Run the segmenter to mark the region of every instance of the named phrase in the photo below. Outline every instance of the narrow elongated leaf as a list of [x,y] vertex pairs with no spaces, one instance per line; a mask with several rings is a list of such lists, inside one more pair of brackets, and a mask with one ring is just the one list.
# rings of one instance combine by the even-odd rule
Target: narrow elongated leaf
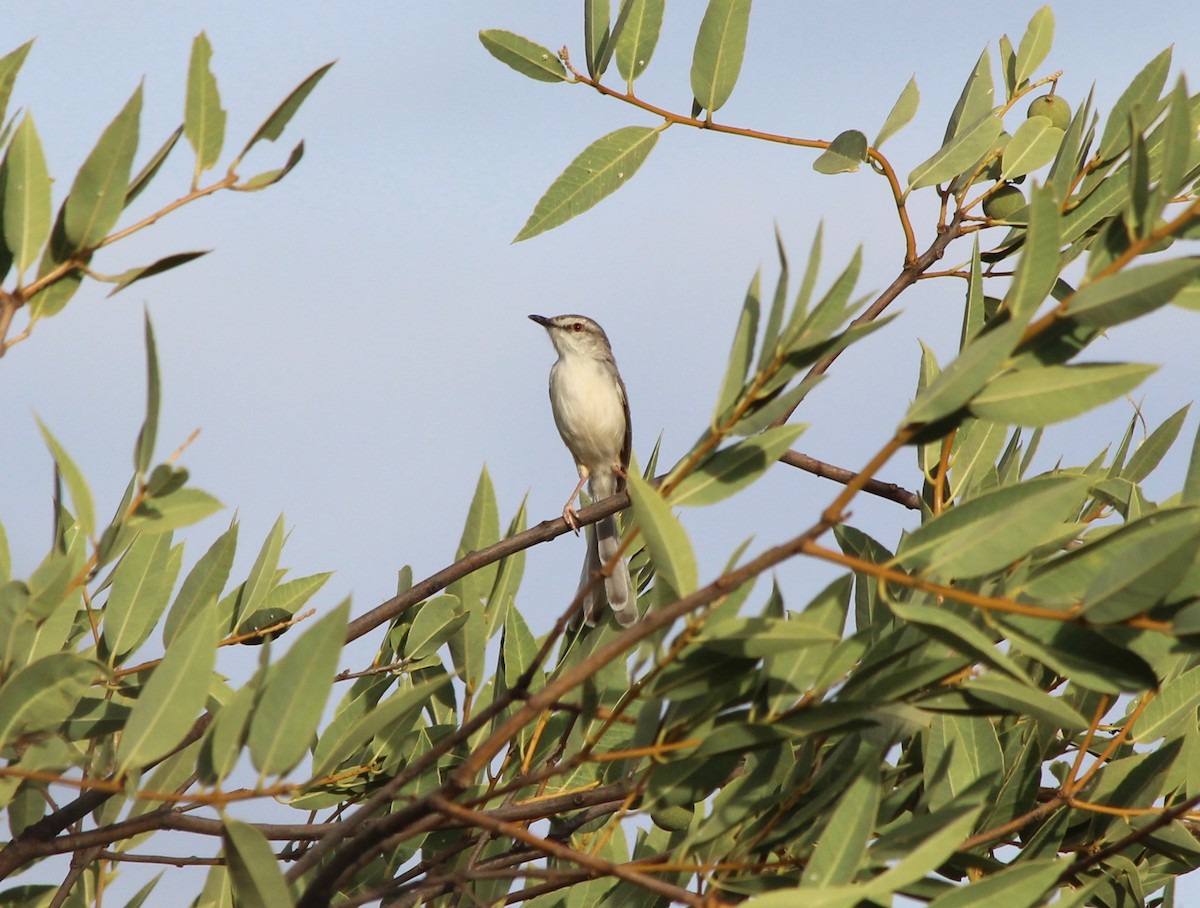
[[19,277],[37,257],[49,234],[51,214],[51,183],[41,143],[31,114],[27,113],[13,134],[0,173],[0,196],[3,200],[3,229],[4,241],[12,256]]
[[149,265],[131,269],[124,272],[117,278],[116,286],[108,293],[108,297],[112,297],[136,282],[165,272],[185,264],[208,254],[212,250],[201,250],[172,254],[164,257]]
[[628,485],[634,515],[644,537],[655,568],[679,596],[688,595],[696,589],[698,581],[696,564],[691,545],[682,526],[672,513],[670,507],[652,486],[630,471]]
[[141,85],[105,130],[77,174],[63,209],[64,242],[70,249],[78,251],[93,248],[105,238],[121,214],[129,184],[133,159],[138,145],[139,123],[142,104],[142,89]]
[[1179,292],[1200,276],[1200,260],[1186,258],[1153,263],[1122,271],[1085,286],[1071,298],[1068,307],[1068,314],[1083,324],[1099,327],[1107,327],[1141,316],[1172,301]]
[[0,59],[0,123],[6,119],[8,105],[16,78],[33,44],[33,40],[30,40],[10,52]]
[[1131,140],[1130,115],[1139,108],[1144,116],[1158,100],[1165,85],[1171,62],[1172,48],[1168,47],[1145,66],[1134,78],[1111,109],[1096,153],[1099,160],[1109,160],[1128,148]]
[[709,0],[696,40],[690,76],[692,92],[697,103],[710,114],[722,107],[730,96],[738,78],[744,55],[751,5],[751,0]]
[[1029,317],[1034,313],[1054,288],[1060,270],[1059,251],[1061,242],[1059,207],[1052,190],[1047,187],[1034,187],[1031,193],[1028,208],[1028,225],[1026,239],[1014,279],[1005,297],[1006,304],[1014,314]]
[[46,426],[38,419],[38,426],[43,438],[68,489],[75,511],[75,515],[86,535],[90,537],[95,534],[95,510],[91,493],[81,472],[62,446],[54,437]]
[[183,550],[171,548],[171,534],[138,535],[113,572],[111,589],[105,609],[103,639],[110,661],[118,661],[142,644],[153,629],[165,608],[180,567]]
[[619,74],[628,83],[635,81],[646,69],[654,52],[660,34],[665,6],[665,0],[626,0],[621,13],[626,20],[615,42],[615,54]]
[[9,747],[19,736],[56,727],[70,716],[89,686],[103,672],[96,663],[67,652],[49,654],[21,668],[12,674],[0,688],[0,747]]
[[594,80],[603,75],[608,61],[611,56],[611,51],[608,46],[610,37],[610,17],[611,13],[609,0],[584,0],[584,43],[586,62],[589,74]]
[[247,741],[253,765],[265,776],[284,774],[297,764],[307,751],[328,697],[345,637],[349,603],[345,601],[306,631],[287,653],[269,668],[260,698],[252,719]]
[[1155,366],[1131,363],[1089,363],[1077,365],[1044,367],[1006,373],[994,380],[970,402],[970,409],[978,417],[998,422],[1026,426],[1043,426],[1077,416],[1131,391],[1156,370]]
[[1185,405],[1156,428],[1135,451],[1128,463],[1121,472],[1121,477],[1136,483],[1146,478],[1159,464],[1177,438],[1191,405]]
[[263,172],[251,177],[234,187],[239,191],[257,191],[263,189],[280,181],[297,165],[304,155],[304,142],[300,141],[292,150],[283,167]]
[[236,904],[261,908],[291,908],[294,904],[273,849],[263,834],[250,825],[224,816],[224,852]]
[[1053,42],[1054,28],[1054,17],[1050,6],[1043,6],[1033,15],[1019,44],[1015,59],[1015,85],[1018,87],[1032,75],[1045,59],[1049,52]]
[[804,431],[804,425],[786,425],[768,429],[713,454],[696,469],[682,480],[671,496],[672,505],[708,505],[724,499],[752,483],[767,471]]
[[1054,126],[1048,117],[1034,116],[1022,122],[1005,148],[1002,157],[1002,178],[1008,180],[1023,176],[1052,162],[1063,140],[1064,130]]
[[219,156],[223,145],[226,120],[226,111],[222,109],[216,80],[210,68],[212,49],[205,33],[201,31],[194,39],[189,63],[184,118],[184,131],[196,154],[195,177],[214,166]]
[[1072,505],[1078,505],[1088,486],[1088,481],[1081,477],[1061,475],[1042,477],[986,493],[948,510],[917,529],[902,540],[896,559],[907,568],[941,576],[958,577],[977,576],[1007,567],[1045,539],[1056,526],[1064,522]]
[[129,528],[145,533],[158,533],[167,532],[194,524],[223,508],[221,502],[202,490],[184,487],[173,491],[166,495],[149,499],[138,508],[128,524]]
[[569,75],[556,55],[548,48],[508,31],[496,29],[480,31],[479,38],[486,50],[496,58],[520,73],[538,81],[554,83],[569,80]]
[[987,115],[943,145],[935,154],[916,167],[908,176],[909,187],[907,191],[944,182],[957,175],[976,162],[993,146],[1003,127],[1002,121],[996,115]]
[[904,620],[920,626],[932,636],[973,660],[1003,671],[1019,682],[1026,684],[1032,683],[1026,672],[996,646],[995,641],[985,632],[966,619],[951,611],[917,603],[904,603],[896,601],[887,603],[893,613]]
[[852,882],[866,857],[868,844],[872,837],[880,804],[880,787],[878,779],[864,768],[859,771],[840,797],[804,870],[801,886],[817,888]]
[[760,272],[756,271],[744,300],[725,373],[713,418],[718,424],[724,421],[735,403],[739,400],[745,385],[748,369],[752,359],[757,336],[760,313]]
[[971,833],[982,809],[979,805],[956,808],[937,831],[930,835],[895,865],[869,882],[864,889],[873,899],[888,895],[919,880],[942,864]]
[[178,634],[197,612],[215,606],[228,579],[235,554],[238,530],[238,524],[234,523],[214,541],[189,572],[182,584],[169,613],[163,629],[163,645],[169,647]]
[[1183,187],[1191,155],[1191,144],[1196,132],[1185,80],[1182,74],[1171,93],[1163,128],[1162,159],[1160,174],[1151,211],[1160,211],[1170,198],[1174,197]]
[[904,419],[908,424],[933,422],[958,410],[996,373],[1021,338],[1029,317],[1029,312],[1025,317],[1011,319],[979,336],[970,343],[962,353],[917,396]]
[[619,129],[593,142],[558,176],[538,202],[528,220],[513,240],[518,242],[560,225],[589,209],[626,183],[642,165],[656,143],[659,133],[655,128],[632,126]]
[[281,513],[266,536],[254,563],[248,575],[239,598],[234,624],[240,623],[241,617],[251,614],[261,608],[269,591],[276,581],[278,565],[285,538],[284,518]]
[[1029,908],[1044,904],[1043,898],[1057,888],[1059,876],[1065,871],[1069,862],[1049,859],[1016,862],[1001,871],[978,879],[944,894],[930,903],[930,908],[986,908],[1001,905],[1005,908]]
[[253,146],[263,140],[274,141],[279,138],[287,125],[311,92],[335,63],[331,62],[320,67],[308,76],[294,89],[286,97],[272,112],[252,136],[231,166],[231,170],[236,167]]
[[1163,684],[1155,698],[1151,701],[1134,727],[1133,738],[1142,743],[1152,742],[1166,735],[1172,735],[1181,729],[1176,727],[1181,723],[1193,723],[1200,700],[1200,667],[1194,667]]
[[165,162],[169,154],[183,133],[183,125],[177,127],[174,131],[133,178],[126,192],[124,203],[126,207],[139,195],[159,171]]
[[948,122],[943,141],[944,145],[989,114],[994,105],[994,85],[989,50],[985,48],[978,59],[960,94],[959,98]]
[[119,773],[143,766],[160,758],[174,748],[189,730],[204,707],[216,658],[217,635],[215,610],[198,611],[186,628],[186,636],[167,649],[166,654],[143,687],[126,723],[117,748],[116,758]]
[[996,672],[989,673],[972,678],[963,686],[963,690],[985,701],[1010,709],[1017,715],[1030,715],[1069,731],[1084,731],[1088,726],[1088,721],[1061,697],[1052,696],[1039,688],[1025,683],[1021,683]]
[[706,649],[726,655],[751,659],[782,653],[795,652],[805,647],[840,641],[841,634],[800,614],[787,619],[773,618],[749,618],[731,617],[716,622],[706,627],[698,640]]
[[1089,620],[1100,623],[1119,621],[1147,611],[1163,599],[1184,577],[1195,560],[1200,538],[1200,527],[1196,520],[1180,517],[1178,512],[1164,511],[1155,513],[1124,527],[1112,536],[1106,553],[1114,557],[1120,552],[1120,561],[1111,560],[1102,567],[1087,586],[1081,605]]
[[914,75],[905,86],[872,144],[874,148],[879,149],[886,140],[899,131],[911,121],[918,109],[920,96],[917,84]]
[[1138,692],[1156,688],[1158,681],[1155,672],[1146,661],[1131,650],[1115,645],[1091,629],[1064,623],[1048,623],[1043,619],[1008,615],[1000,619],[1013,650],[1039,660],[1055,672],[1071,679],[1071,683],[1087,690],[1113,694]]
[[149,469],[153,456],[156,440],[161,398],[161,384],[154,333],[148,310],[144,314],[144,333],[147,362],[147,395],[146,414],[140,429],[134,452],[134,469],[140,475],[145,474]]
[[848,130],[839,134],[813,163],[813,168],[817,173],[834,174],[846,172],[856,172],[861,164],[868,159],[868,146],[865,134],[857,130]]
[[433,598],[420,607],[409,629],[402,654],[406,659],[415,660],[434,654],[436,650],[448,641],[469,618],[457,596],[447,594]]

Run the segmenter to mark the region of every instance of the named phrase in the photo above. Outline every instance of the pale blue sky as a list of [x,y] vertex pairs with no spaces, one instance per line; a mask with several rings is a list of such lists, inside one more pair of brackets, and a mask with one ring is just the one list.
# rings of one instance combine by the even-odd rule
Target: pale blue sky
[[[164,383],[160,454],[163,458],[197,426],[204,432],[183,460],[197,483],[241,516],[241,574],[281,509],[292,533],[282,562],[298,573],[337,571],[316,604],[326,608],[352,593],[356,615],[389,597],[402,563],[422,577],[451,561],[481,464],[493,474],[504,524],[528,491],[531,523],[557,515],[575,473],[551,423],[545,385],[553,351],[526,313],[586,312],[606,327],[630,392],[639,456],[664,432],[664,466],[684,452],[707,422],[746,284],[758,265],[774,283],[773,223],[778,224],[797,270],[820,218],[826,226],[825,282],[864,244],[863,292],[887,285],[902,265],[899,232],[884,181],[866,172],[829,178],[811,171],[812,153],[672,127],[628,187],[563,228],[514,246],[510,242],[546,186],[585,145],[615,127],[654,120],[582,87],[533,83],[492,59],[477,41],[480,28],[508,28],[553,48],[581,46],[580,3],[479,1],[454,3],[10,3],[1,53],[37,36],[11,104],[32,108],[61,197],[92,142],[144,76],[146,93],[141,160],[178,124],[192,35],[206,29],[235,148],[289,89],[324,61],[339,59],[276,146],[260,145],[245,171],[274,168],[301,137],[307,156],[283,183],[263,193],[206,199],[96,258],[97,270],[117,272],[178,250],[214,248],[212,256],[108,300],[92,285],[0,362],[1,509],[19,573],[29,573],[49,542],[51,467],[30,410],[50,426],[90,478],[100,513],[110,513],[123,491],[143,404],[142,307],[148,306],[156,326]],[[937,148],[950,108],[981,49],[1006,31],[1016,42],[1039,3],[812,4],[761,0],[753,12],[744,75],[719,121],[817,139],[856,127],[873,137],[903,85],[914,72],[923,98],[916,120],[884,148],[903,175]],[[796,447],[846,467],[858,467],[891,433],[913,392],[921,337],[948,360],[957,334],[961,285],[932,281],[904,295],[902,320],[846,355],[796,417],[813,425]],[[1141,4],[1078,1],[1056,4],[1056,44],[1041,73],[1065,69],[1059,91],[1075,105],[1094,83],[1103,110],[1147,60],[1175,42],[1175,67],[1200,85],[1200,11],[1193,0]],[[764,547],[809,524],[836,487],[780,466],[750,493],[721,507],[684,514],[706,578],[747,535]],[[1164,311],[1148,322],[1114,332],[1111,355],[1169,364],[1143,388],[1152,424],[1194,397],[1200,370],[1192,351],[1200,315]],[[639,95],[686,112],[690,55],[703,3],[675,2]],[[567,536],[529,553],[520,607],[540,631],[573,593],[583,543]],[[1123,402],[1080,427],[1049,433],[1042,451],[1087,461],[1114,436],[1106,424],[1129,418]],[[141,214],[185,191],[192,166],[183,144],[138,204]],[[854,519],[889,544],[911,519],[894,507],[861,500]],[[781,570],[789,606],[799,607],[830,572],[805,562]],[[186,533],[188,565],[225,526],[228,512]],[[904,453],[882,475],[911,488],[918,483],[911,453]],[[931,208],[915,203],[918,242],[931,242]],[[1178,484],[1183,461],[1169,460],[1163,488]]]

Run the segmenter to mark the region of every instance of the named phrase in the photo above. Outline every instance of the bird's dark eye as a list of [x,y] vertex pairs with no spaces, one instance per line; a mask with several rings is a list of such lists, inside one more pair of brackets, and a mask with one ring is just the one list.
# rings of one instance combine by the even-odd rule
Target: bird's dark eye
[[584,331],[584,326],[582,322],[574,322],[571,329],[577,333]]

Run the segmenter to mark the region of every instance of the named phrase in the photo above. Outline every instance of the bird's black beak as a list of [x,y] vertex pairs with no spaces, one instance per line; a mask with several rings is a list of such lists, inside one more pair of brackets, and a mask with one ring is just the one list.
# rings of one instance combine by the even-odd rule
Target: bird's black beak
[[540,315],[530,314],[528,318],[538,324],[545,328],[551,327],[551,319]]

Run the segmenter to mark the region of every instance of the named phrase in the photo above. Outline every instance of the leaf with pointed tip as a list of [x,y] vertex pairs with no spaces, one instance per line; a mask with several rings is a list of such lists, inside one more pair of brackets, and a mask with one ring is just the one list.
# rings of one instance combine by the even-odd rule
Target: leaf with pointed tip
[[142,104],[142,88],[140,84],[129,100],[105,130],[77,174],[63,208],[63,228],[66,247],[76,251],[94,248],[105,238],[122,212],[129,184],[133,158],[138,144],[139,122]]
[[1001,904],[1006,908],[1032,908],[1037,905],[1045,904],[1044,899],[1057,891],[1059,876],[1067,872],[1070,860],[1042,859],[1017,861],[995,872],[972,881],[971,884],[951,889],[929,903],[929,908],[992,908]]
[[1003,127],[1002,121],[996,115],[987,115],[943,145],[935,154],[919,165],[908,176],[909,187],[906,191],[942,183],[957,175],[976,162],[985,153],[992,148]]
[[0,747],[10,747],[19,736],[56,727],[71,715],[86,690],[101,672],[98,665],[73,653],[61,652],[48,655],[13,672],[0,688]]
[[307,630],[280,659],[269,667],[258,703],[252,718],[247,741],[253,765],[264,776],[280,775],[292,769],[307,752],[329,694],[344,640],[349,607],[348,601],[344,601]]
[[872,145],[876,149],[880,148],[885,141],[899,131],[910,122],[917,112],[920,96],[914,74],[910,79],[893,106]]
[[183,133],[183,125],[175,129],[163,144],[151,157],[138,173],[131,181],[126,191],[124,203],[126,207],[139,195],[159,171],[165,162],[167,157]]
[[87,536],[95,535],[95,510],[92,497],[82,473],[64,449],[39,418],[37,422],[43,438],[53,457],[59,472],[67,486],[76,512],[75,516]]
[[187,733],[203,709],[207,697],[216,656],[217,642],[216,616],[212,610],[198,611],[186,628],[186,636],[167,649],[165,656],[142,688],[122,732],[115,756],[120,773],[149,764],[171,751]]
[[710,114],[722,107],[728,99],[736,83],[743,62],[751,5],[751,0],[709,0],[696,40],[690,74],[691,89],[696,102]]
[[226,111],[222,109],[216,80],[210,68],[212,49],[205,32],[201,31],[193,41],[188,71],[185,108],[184,131],[196,154],[195,178],[215,165],[223,145],[226,120]]
[[31,39],[0,59],[0,123],[6,118],[8,104],[15,81],[33,43]]
[[1088,620],[1098,623],[1118,622],[1146,612],[1161,602],[1182,580],[1192,566],[1200,539],[1200,524],[1195,513],[1163,510],[1128,524],[1106,537],[1110,559],[1091,580],[1082,598],[1081,607]]
[[656,570],[679,596],[688,595],[696,589],[698,583],[696,562],[691,545],[683,528],[669,506],[655,489],[631,471],[628,477],[628,487],[635,519],[642,532]]
[[111,589],[104,612],[103,642],[109,661],[115,664],[142,644],[149,636],[166,606],[181,564],[183,549],[171,547],[171,534],[138,535],[113,572]]
[[1005,304],[1017,316],[1030,317],[1053,290],[1060,270],[1060,211],[1052,189],[1044,186],[1035,186],[1032,190],[1028,207],[1028,224],[1026,238],[1016,273],[1005,297]]
[[41,143],[31,114],[27,113],[12,136],[0,173],[0,196],[3,200],[2,210],[4,243],[11,252],[19,279],[37,256],[49,234],[51,218],[51,183]]
[[488,29],[479,32],[479,39],[487,51],[494,57],[520,73],[538,81],[553,83],[570,80],[569,75],[556,55],[548,48],[506,30]]
[[976,416],[993,421],[1024,426],[1043,426],[1080,415],[1131,391],[1156,370],[1156,366],[1133,363],[1087,363],[1078,365],[1052,366],[1005,373],[992,381],[971,401],[969,408]]
[[108,293],[109,298],[136,282],[168,271],[208,254],[212,250],[201,250],[173,254],[166,256],[147,266],[130,269],[118,276],[116,286]]
[[233,187],[239,191],[258,191],[276,183],[283,179],[299,162],[303,158],[305,146],[303,140],[293,149],[283,167],[258,174]]
[[1012,180],[1030,173],[1052,162],[1063,140],[1064,130],[1054,126],[1048,117],[1034,116],[1022,122],[1005,148],[1002,157],[1002,179]]
[[603,75],[611,55],[609,26],[611,13],[609,0],[584,0],[584,41],[585,57],[589,75],[595,80]]
[[138,507],[128,523],[129,528],[145,533],[162,533],[192,525],[209,516],[224,507],[220,501],[202,490],[185,487],[173,491],[166,495],[149,499]]
[[986,116],[994,107],[994,87],[989,50],[985,47],[966,82],[949,120],[943,139],[943,145]]
[[1039,9],[1031,18],[1018,47],[1015,59],[1015,73],[1014,80],[1017,88],[1032,75],[1045,59],[1049,52],[1053,42],[1054,30],[1054,17],[1051,8],[1047,5]]
[[308,76],[281,102],[252,136],[230,168],[235,168],[254,145],[263,140],[274,141],[278,139],[287,125],[311,92],[333,65],[335,60],[320,67]]
[[224,817],[224,854],[232,887],[232,896],[236,904],[261,908],[292,908],[294,902],[279,866],[276,854],[264,835],[252,826],[229,817]]
[[174,600],[163,629],[163,642],[167,648],[196,613],[214,606],[228,580],[235,553],[239,525],[235,523],[217,538],[191,569],[185,578]]
[[1159,426],[1139,445],[1121,473],[1121,477],[1136,483],[1145,479],[1159,464],[1177,438],[1190,408],[1190,404],[1184,406],[1169,417]]
[[1085,286],[1071,298],[1066,313],[1082,324],[1100,327],[1107,327],[1139,317],[1172,301],[1182,289],[1200,277],[1200,259],[1183,258],[1149,264],[1121,271]]
[[755,481],[771,467],[805,429],[804,425],[786,425],[766,430],[712,454],[681,481],[671,496],[671,504],[695,506],[712,504],[726,498]]
[[1100,140],[1096,158],[1101,161],[1110,160],[1130,146],[1131,140],[1130,115],[1139,108],[1145,115],[1159,98],[1166,81],[1171,62],[1172,48],[1168,47],[1147,64],[1134,78],[1112,107]]
[[619,129],[593,142],[556,178],[537,203],[534,210],[512,242],[517,242],[530,238],[564,223],[594,206],[626,183],[642,165],[658,140],[659,130],[649,127],[631,126]]
[[834,174],[848,172],[856,172],[861,164],[868,159],[868,146],[865,134],[857,130],[848,130],[839,134],[813,163],[813,168],[816,172],[824,174]]
[[627,18],[615,42],[615,52],[618,72],[627,83],[632,83],[645,71],[656,47],[661,30],[666,0],[625,0],[620,16]]
[[747,371],[752,358],[757,335],[760,312],[760,272],[756,270],[745,296],[725,374],[714,414],[714,421],[723,421],[736,402],[740,399],[745,386]]

